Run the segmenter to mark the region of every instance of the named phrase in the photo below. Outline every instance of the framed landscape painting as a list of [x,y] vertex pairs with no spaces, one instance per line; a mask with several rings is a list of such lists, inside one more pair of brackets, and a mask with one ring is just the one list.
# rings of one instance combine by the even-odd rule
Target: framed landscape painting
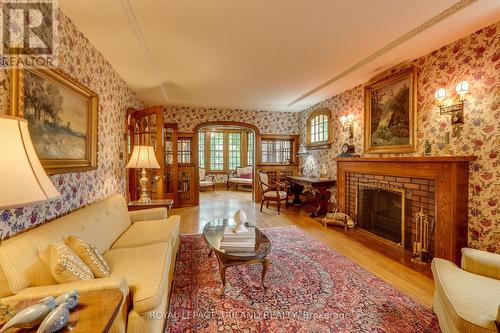
[[397,72],[387,77],[369,84],[365,86],[365,153],[397,153],[414,152],[416,147],[416,72],[413,68],[406,70]]
[[31,137],[37,154],[47,173],[52,174],[90,170],[97,167],[97,119],[98,99],[95,93],[58,70],[50,69],[13,69],[11,73],[11,115],[25,118],[28,122]]

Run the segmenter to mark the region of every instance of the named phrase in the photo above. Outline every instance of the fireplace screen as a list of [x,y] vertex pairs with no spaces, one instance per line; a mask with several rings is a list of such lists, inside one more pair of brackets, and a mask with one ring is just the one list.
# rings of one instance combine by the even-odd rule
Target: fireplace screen
[[358,220],[357,225],[361,228],[400,245],[404,250],[405,240],[405,223],[404,219],[405,213],[405,194],[403,190],[373,186],[365,184],[358,187],[358,201],[357,210]]

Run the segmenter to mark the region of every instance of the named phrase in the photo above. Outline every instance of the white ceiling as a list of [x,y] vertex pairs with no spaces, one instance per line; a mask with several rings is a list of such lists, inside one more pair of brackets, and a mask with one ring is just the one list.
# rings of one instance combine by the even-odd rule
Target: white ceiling
[[500,1],[496,0],[297,0],[254,0],[248,1],[216,0],[59,0],[61,9],[89,39],[140,97],[149,105],[183,105],[209,107],[227,107],[287,111],[298,111],[366,81],[378,73],[401,62],[409,61],[500,20]]

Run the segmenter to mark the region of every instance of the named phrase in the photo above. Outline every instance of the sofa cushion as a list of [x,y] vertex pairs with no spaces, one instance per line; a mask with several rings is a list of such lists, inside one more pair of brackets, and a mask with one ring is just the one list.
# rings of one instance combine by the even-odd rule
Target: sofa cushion
[[27,287],[53,284],[54,280],[47,265],[43,263],[39,255],[43,251],[52,243],[64,243],[65,238],[70,235],[74,235],[89,241],[102,253],[110,248],[113,243],[131,224],[126,203],[124,197],[118,194],[107,199],[102,200],[38,227],[5,241],[0,248],[0,264],[8,281],[11,292],[16,293]]
[[243,178],[233,177],[235,178],[232,178],[228,179],[228,182],[231,183],[248,184],[251,185],[253,183],[253,179]]
[[207,180],[200,180],[199,185],[203,187],[206,186],[212,186],[215,184],[211,181]]
[[[435,310],[440,320],[446,320],[442,317],[450,318],[447,321],[451,323],[458,332],[495,332],[495,321],[500,301],[500,281],[464,271],[451,262],[441,259],[435,258],[432,263],[432,270],[436,286],[435,296],[440,304],[439,311]],[[438,312],[443,310],[443,314]]]
[[120,236],[112,246],[113,249],[143,246],[157,243],[166,242],[173,244],[174,240],[179,236],[180,222],[180,216],[174,215],[167,219],[136,222]]
[[77,254],[66,245],[61,243],[54,243],[49,246],[50,250],[50,268],[55,280],[61,284],[75,282],[82,280],[92,280],[94,277],[92,272],[88,266],[79,258]]
[[95,277],[100,278],[109,276],[110,272],[109,267],[102,255],[93,245],[86,241],[78,237],[74,236],[68,236],[65,241],[66,245],[70,247],[79,257],[91,270]]
[[168,282],[168,276],[172,252],[171,247],[169,243],[159,243],[140,247],[112,249],[103,254],[110,267],[111,271],[111,276],[123,276],[128,282],[134,309],[137,313],[142,314],[155,309],[161,304]]
[[500,280],[500,254],[497,254],[479,250],[470,248],[462,248],[461,268],[466,271],[495,279]]
[[244,178],[248,179],[248,175],[253,175],[253,167],[251,166],[247,166],[245,167],[237,167],[236,170],[236,177],[239,178]]

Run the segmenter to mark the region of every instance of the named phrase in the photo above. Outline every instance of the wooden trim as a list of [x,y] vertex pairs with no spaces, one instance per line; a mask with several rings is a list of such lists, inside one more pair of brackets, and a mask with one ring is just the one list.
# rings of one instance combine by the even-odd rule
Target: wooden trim
[[435,223],[434,233],[435,237],[434,256],[459,263],[461,256],[461,248],[467,246],[468,212],[468,196],[469,162],[475,159],[472,155],[461,158],[445,157],[427,157],[423,158],[413,157],[389,158],[355,158],[337,159],[337,200],[340,212],[347,212],[346,204],[348,173],[359,173],[390,176],[421,178],[435,181]]
[[[310,113],[307,119],[306,126],[306,140],[307,148],[312,150],[325,149],[330,148],[333,141],[333,122],[332,117],[331,110],[327,108],[319,108],[314,111]],[[320,115],[326,115],[328,120],[328,140],[324,141],[312,143],[311,140],[311,120]]]
[[358,162],[362,163],[367,162],[406,162],[417,163],[419,162],[426,163],[453,162],[466,162],[473,161],[477,160],[477,156],[433,156],[429,157],[425,156],[420,157],[388,157],[358,158],[354,157],[340,158],[334,158],[335,161],[340,162]]
[[[196,141],[196,147],[198,144],[198,136],[197,134],[201,128],[220,125],[225,126],[236,126],[245,128],[249,129],[253,131],[255,136],[254,140],[255,144],[254,151],[254,163],[253,170],[254,178],[253,183],[255,184],[257,180],[256,169],[256,165],[260,164],[260,132],[258,128],[254,125],[246,123],[241,122],[227,121],[213,121],[209,122],[205,122],[197,125],[194,130],[193,141]],[[196,167],[195,168],[195,185],[196,199],[194,204],[197,205],[199,204],[199,182],[197,181],[199,178],[199,172],[198,167],[199,163],[198,158],[198,154],[194,154],[193,163]],[[260,191],[256,186],[253,192],[253,200],[256,201],[260,196]]]
[[300,135],[289,135],[269,134],[261,134],[261,141],[266,140],[272,141],[273,140],[282,140],[291,141],[290,163],[288,164],[282,163],[284,164],[278,163],[260,163],[260,165],[266,165],[270,166],[274,165],[281,166],[294,165],[298,163],[297,153],[300,139]]

